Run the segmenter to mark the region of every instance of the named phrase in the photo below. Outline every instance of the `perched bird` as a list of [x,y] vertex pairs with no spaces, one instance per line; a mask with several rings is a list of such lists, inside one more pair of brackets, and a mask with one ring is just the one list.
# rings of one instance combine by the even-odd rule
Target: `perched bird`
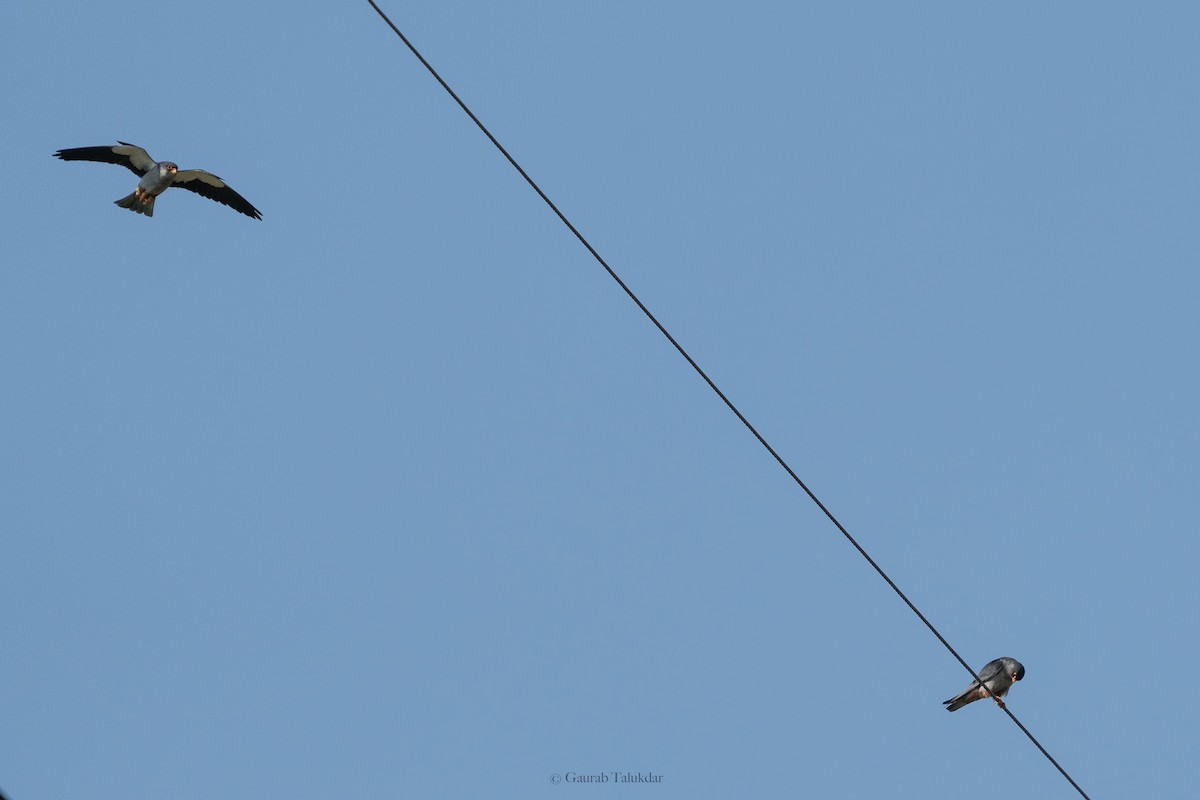
[[152,217],[155,198],[171,186],[183,188],[218,202],[255,219],[261,219],[261,213],[244,198],[214,174],[198,169],[180,170],[174,162],[155,162],[143,148],[121,141],[117,146],[72,148],[59,150],[53,155],[65,161],[89,161],[118,164],[126,167],[142,178],[132,194],[115,201],[115,205]]
[[1023,679],[1025,671],[1021,663],[1010,657],[1001,657],[986,664],[978,674],[983,683],[982,687],[978,681],[974,681],[965,691],[953,698],[943,702],[951,713],[970,703],[988,696],[984,686],[990,691],[999,705],[1003,708],[1004,704],[1001,699],[1009,690],[1013,683]]

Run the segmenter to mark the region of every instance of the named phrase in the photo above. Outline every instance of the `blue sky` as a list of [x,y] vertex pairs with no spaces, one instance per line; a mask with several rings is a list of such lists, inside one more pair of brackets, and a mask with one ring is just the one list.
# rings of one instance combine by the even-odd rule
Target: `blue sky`
[[[166,4],[9,3],[0,11],[5,137],[0,325],[1,785],[11,799],[648,796],[952,797],[1077,796],[1005,716],[982,702],[949,716],[940,704],[968,683],[961,668],[747,434],[363,2]],[[1011,654],[1028,668],[1009,706],[1093,797],[1189,797],[1197,735],[1195,693],[1180,685],[1197,653],[1197,270],[1199,13],[1192,4],[902,4],[479,2],[381,4],[515,156],[971,664]],[[163,195],[151,220],[113,206],[137,181],[119,166],[55,161],[53,151],[120,140],[222,176],[264,213],[259,223],[182,190]],[[662,775],[652,787],[553,785],[550,776],[620,771]]]

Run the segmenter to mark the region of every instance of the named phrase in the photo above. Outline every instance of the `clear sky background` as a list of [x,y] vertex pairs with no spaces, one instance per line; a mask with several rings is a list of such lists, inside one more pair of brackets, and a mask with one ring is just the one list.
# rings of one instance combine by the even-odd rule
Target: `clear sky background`
[[[4,133],[0,291],[0,784],[12,800],[465,797],[1076,797],[1074,791],[998,708],[980,702],[950,716],[940,704],[968,684],[963,670],[715,398],[364,2],[5,3],[0,11]],[[1197,407],[1200,14],[1194,3],[762,3],[391,0],[382,6],[645,301],[973,666],[1010,654],[1027,666],[1009,706],[1093,797],[1193,797],[1197,746]],[[119,166],[56,161],[53,151],[120,140],[222,176],[264,213],[259,223],[181,189],[166,193],[151,220],[113,206],[137,181]],[[552,785],[550,776],[619,771],[662,775],[651,787]]]

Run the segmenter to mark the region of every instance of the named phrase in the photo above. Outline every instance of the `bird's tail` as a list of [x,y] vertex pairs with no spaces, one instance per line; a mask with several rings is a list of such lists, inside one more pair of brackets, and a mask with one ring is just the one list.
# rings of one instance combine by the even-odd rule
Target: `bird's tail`
[[113,202],[120,207],[125,208],[149,217],[153,216],[154,203],[156,196],[149,194],[140,187],[138,187],[130,195]]
[[959,695],[942,703],[947,706],[948,711],[953,712],[980,698],[972,693],[979,688],[974,686]]

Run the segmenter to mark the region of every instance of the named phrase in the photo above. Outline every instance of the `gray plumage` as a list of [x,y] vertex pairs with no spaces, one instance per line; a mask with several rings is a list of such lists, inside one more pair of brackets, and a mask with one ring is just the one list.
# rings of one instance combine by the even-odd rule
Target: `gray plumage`
[[183,188],[220,203],[255,219],[261,219],[261,213],[251,204],[216,175],[202,170],[180,170],[174,162],[155,162],[143,148],[124,142],[119,142],[118,146],[73,148],[58,150],[54,155],[65,161],[89,161],[117,164],[126,167],[142,178],[133,193],[114,202],[119,206],[152,217],[156,197],[172,185]]
[[983,682],[983,687],[979,681],[973,681],[969,687],[958,695],[943,703],[948,706],[947,710],[953,712],[970,703],[988,696],[984,686],[990,691],[999,705],[1003,708],[1004,704],[1001,699],[1009,690],[1014,682],[1020,681],[1024,677],[1025,669],[1021,663],[1010,657],[1002,657],[987,663],[978,673],[979,677]]

